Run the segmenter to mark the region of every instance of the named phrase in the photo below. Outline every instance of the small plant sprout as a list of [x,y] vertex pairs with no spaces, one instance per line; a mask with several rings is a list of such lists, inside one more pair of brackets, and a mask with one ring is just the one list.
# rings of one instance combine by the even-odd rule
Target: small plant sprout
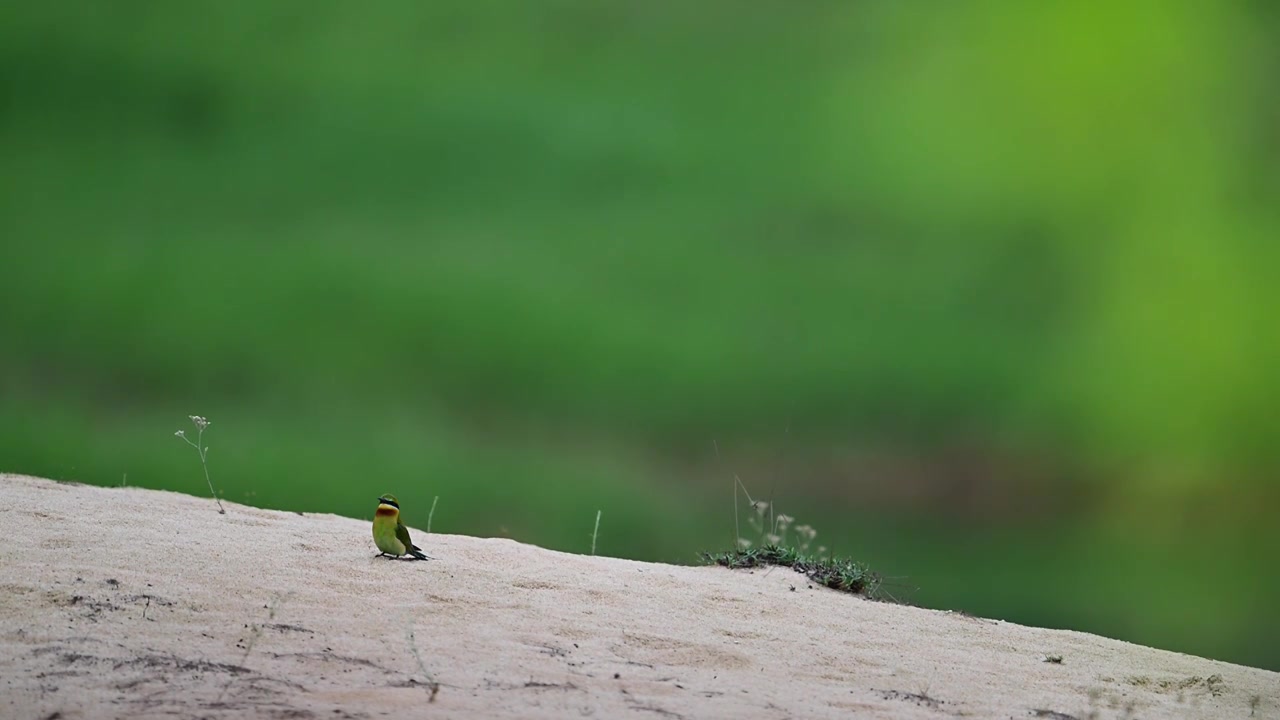
[[596,549],[599,527],[602,511],[598,509],[593,531],[592,540],[591,553],[594,557],[596,553]]
[[211,481],[207,466],[207,456],[209,448],[203,444],[202,437],[203,433],[211,423],[206,418],[193,414],[190,418],[197,430],[197,440],[193,442],[186,435],[183,430],[176,431],[175,435],[197,450],[210,491],[218,506],[219,514],[227,514],[223,508]]

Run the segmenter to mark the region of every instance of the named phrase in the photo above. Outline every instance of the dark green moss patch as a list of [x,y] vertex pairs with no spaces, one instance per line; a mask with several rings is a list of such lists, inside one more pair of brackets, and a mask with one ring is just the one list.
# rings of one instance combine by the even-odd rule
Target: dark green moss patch
[[705,561],[733,569],[752,568],[766,566],[783,566],[805,575],[816,584],[841,591],[877,599],[881,580],[880,575],[871,571],[863,564],[845,558],[821,558],[804,555],[795,548],[766,545],[761,547],[716,553],[702,552],[701,556]]

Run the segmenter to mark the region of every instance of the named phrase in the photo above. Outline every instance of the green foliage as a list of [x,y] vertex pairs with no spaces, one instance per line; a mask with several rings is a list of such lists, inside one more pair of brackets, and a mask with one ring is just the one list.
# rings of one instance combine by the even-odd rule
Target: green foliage
[[701,557],[706,562],[713,563],[732,569],[740,569],[767,566],[789,567],[802,574],[818,585],[845,592],[879,599],[880,576],[872,572],[864,565],[849,559],[837,558],[822,558],[805,555],[795,548],[767,545],[756,548],[749,548],[717,553],[702,552]]

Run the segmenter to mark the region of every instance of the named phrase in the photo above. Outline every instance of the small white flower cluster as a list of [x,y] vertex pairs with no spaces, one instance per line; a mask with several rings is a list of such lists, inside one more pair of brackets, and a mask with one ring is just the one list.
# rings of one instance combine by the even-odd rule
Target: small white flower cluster
[[[799,541],[798,547],[801,552],[807,552],[812,542],[816,536],[817,532],[811,525],[798,525],[794,529]],[[818,554],[821,555],[825,553],[826,548],[820,545],[817,550]]]
[[[735,513],[737,508],[737,490],[741,490],[746,496],[754,513],[748,513],[747,524],[759,538],[762,545],[787,546],[787,530],[792,529],[795,534],[795,549],[806,555],[817,533],[812,526],[806,524],[793,527],[795,517],[784,514],[770,515],[770,503],[765,501],[757,501],[752,498],[739,477],[735,474]],[[739,534],[737,542],[740,550],[746,550],[752,547],[754,541],[741,536],[735,518],[735,534]],[[824,546],[818,546],[816,552],[819,557],[826,555],[828,549]]]
[[[193,415],[189,417],[200,433],[211,424],[207,419],[201,416]],[[185,430],[179,430],[174,433],[176,437],[185,438]]]
[[782,545],[785,541],[787,530],[794,521],[793,517],[785,514],[779,513],[774,518],[772,531],[765,536],[769,544],[776,545]]
[[181,430],[176,431],[174,435],[193,447],[197,450],[207,483],[221,513],[225,514],[225,509],[223,509],[212,484],[207,465],[207,455],[209,447],[203,445],[202,438],[203,433],[211,424],[205,417],[197,415],[190,415],[189,418],[197,428],[197,440],[193,442],[185,435],[185,431]]
[[[750,506],[755,512],[747,517],[747,524],[760,538],[762,544],[782,546],[786,544],[788,529],[794,532],[798,550],[803,553],[807,552],[818,531],[808,524],[791,527],[796,520],[792,516],[780,513],[773,517],[771,521],[767,519],[770,503],[763,501],[753,501]],[[738,542],[741,549],[749,549],[754,543],[749,539],[739,537]],[[818,546],[818,554],[824,554],[826,547]]]

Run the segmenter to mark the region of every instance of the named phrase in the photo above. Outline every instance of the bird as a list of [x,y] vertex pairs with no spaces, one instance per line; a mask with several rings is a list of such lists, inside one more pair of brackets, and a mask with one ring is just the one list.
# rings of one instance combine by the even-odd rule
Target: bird
[[378,504],[372,526],[372,531],[376,546],[381,551],[377,557],[386,555],[396,558],[406,555],[418,560],[426,560],[433,559],[421,552],[421,548],[412,544],[408,530],[399,519],[399,503],[394,495],[384,494],[378,498]]

